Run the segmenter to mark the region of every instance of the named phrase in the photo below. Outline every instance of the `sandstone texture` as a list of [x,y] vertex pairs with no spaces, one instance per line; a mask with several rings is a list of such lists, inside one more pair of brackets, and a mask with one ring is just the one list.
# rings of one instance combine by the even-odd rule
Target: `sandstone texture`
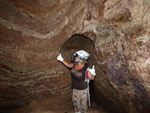
[[76,50],[85,49],[91,54],[89,61],[89,66],[95,65],[97,75],[94,81],[91,82],[91,98],[99,107],[103,107],[108,113],[149,113],[150,109],[150,28],[150,0],[0,0],[0,111],[12,110],[30,103],[37,99],[42,99],[55,96],[71,99],[70,77],[69,70],[56,60],[57,55],[61,52],[66,61],[73,61],[73,54]]

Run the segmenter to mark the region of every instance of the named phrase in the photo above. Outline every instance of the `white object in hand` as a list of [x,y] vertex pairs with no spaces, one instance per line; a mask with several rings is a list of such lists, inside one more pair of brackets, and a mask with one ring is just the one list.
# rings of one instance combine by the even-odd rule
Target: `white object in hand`
[[94,64],[91,70],[90,68],[86,69],[94,76],[96,76],[95,68]]
[[65,61],[64,60],[61,54],[60,53],[57,57],[57,60],[61,62]]

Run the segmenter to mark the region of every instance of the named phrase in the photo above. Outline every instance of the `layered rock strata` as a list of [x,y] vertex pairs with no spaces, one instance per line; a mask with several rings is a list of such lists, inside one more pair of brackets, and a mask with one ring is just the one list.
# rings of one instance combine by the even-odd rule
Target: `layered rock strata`
[[[69,61],[68,56],[71,61],[73,57],[72,55],[75,50],[83,48],[91,52],[91,57],[90,66],[94,64],[96,65],[97,76],[92,87],[92,98],[96,97],[97,104],[102,106],[107,109],[109,108],[108,112],[121,113],[148,113],[150,106],[150,77],[149,73],[150,67],[150,53],[149,49],[150,41],[150,4],[149,0],[71,0],[32,0],[28,1],[22,0],[0,0],[0,77],[0,105],[3,108],[10,106],[19,106],[24,105],[33,100],[55,95],[65,97],[71,97],[70,81],[69,72],[65,67],[55,60],[59,52],[63,52],[64,57]],[[74,45],[67,39],[72,39],[73,34],[84,34],[87,41],[82,41],[82,36],[78,36],[72,41],[79,44]],[[92,43],[90,47],[88,41]],[[67,49],[66,43],[69,45]]]

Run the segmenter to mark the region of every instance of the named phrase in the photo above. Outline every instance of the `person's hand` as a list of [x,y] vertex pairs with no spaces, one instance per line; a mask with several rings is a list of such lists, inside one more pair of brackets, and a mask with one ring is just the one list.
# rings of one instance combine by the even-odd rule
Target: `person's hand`
[[90,68],[86,69],[94,76],[96,76],[95,68],[94,64],[91,70]]
[[65,61],[64,60],[64,59],[61,55],[60,53],[57,57],[57,60],[61,62]]

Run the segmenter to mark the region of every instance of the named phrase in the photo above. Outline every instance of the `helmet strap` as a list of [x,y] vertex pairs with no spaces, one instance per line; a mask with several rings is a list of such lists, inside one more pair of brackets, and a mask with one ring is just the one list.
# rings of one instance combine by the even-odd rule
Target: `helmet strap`
[[87,60],[85,59],[82,61],[80,61],[82,58],[80,55],[79,60],[78,64],[79,63],[81,63],[85,61]]
[[79,63],[82,63],[80,61],[82,57],[80,55],[79,57]]

